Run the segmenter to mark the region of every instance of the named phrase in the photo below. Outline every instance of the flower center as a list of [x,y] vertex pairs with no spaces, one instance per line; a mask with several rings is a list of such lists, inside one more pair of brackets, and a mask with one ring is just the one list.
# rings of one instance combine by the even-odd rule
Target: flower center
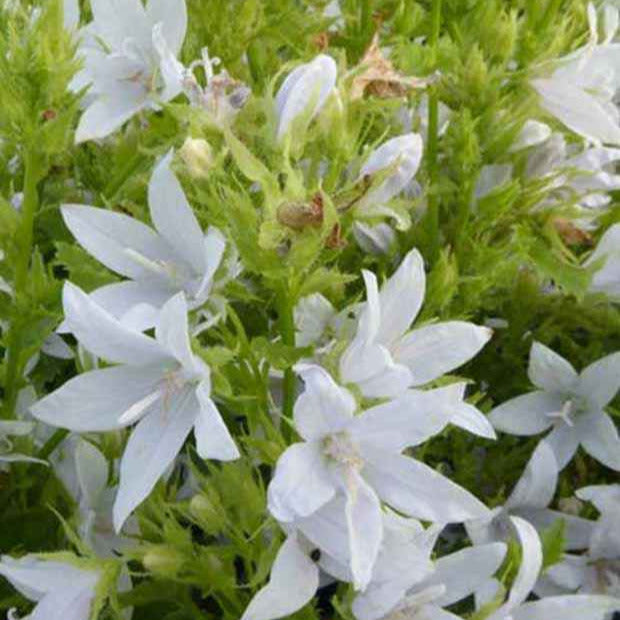
[[326,437],[323,444],[323,451],[326,457],[341,465],[352,467],[359,470],[363,466],[363,462],[357,446],[352,440],[349,434],[345,431],[333,434]]
[[587,411],[587,403],[581,398],[575,396],[565,401],[559,411],[546,413],[546,415],[558,422],[563,422],[573,428],[576,418]]

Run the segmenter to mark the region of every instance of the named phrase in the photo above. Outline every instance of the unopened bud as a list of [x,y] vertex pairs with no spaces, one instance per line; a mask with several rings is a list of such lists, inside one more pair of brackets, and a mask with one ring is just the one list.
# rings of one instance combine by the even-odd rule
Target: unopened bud
[[279,206],[277,212],[277,218],[279,223],[295,230],[302,230],[308,226],[319,227],[323,221],[323,199],[319,193],[308,203],[286,203]]
[[175,549],[164,545],[160,545],[151,547],[144,556],[142,562],[144,566],[147,570],[155,575],[171,578],[177,575],[181,569],[184,563],[184,559],[183,555],[178,553]]
[[213,165],[213,156],[211,147],[207,141],[203,139],[195,139],[188,136],[179,152],[180,155],[188,170],[190,175],[195,178],[203,178],[207,176]]
[[189,504],[189,509],[191,514],[203,530],[208,533],[215,533],[221,528],[221,518],[212,501],[204,495],[196,495],[191,500]]

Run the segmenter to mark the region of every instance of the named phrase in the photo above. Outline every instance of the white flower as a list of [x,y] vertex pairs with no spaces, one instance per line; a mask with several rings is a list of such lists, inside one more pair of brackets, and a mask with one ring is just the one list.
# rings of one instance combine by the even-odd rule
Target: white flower
[[114,506],[114,523],[117,533],[129,515],[146,497],[180,451],[193,428],[198,452],[202,458],[233,459],[238,458],[238,451],[210,395],[210,373],[208,367],[192,353],[188,336],[187,305],[181,292],[169,300],[161,310],[155,332],[155,339],[128,328],[99,306],[87,295],[74,285],[66,282],[63,297],[65,315],[71,330],[89,351],[107,361],[118,365],[78,375],[30,408],[34,417],[49,424],[79,432],[88,431],[103,432],[126,427],[139,422],[130,437],[121,462],[119,489]]
[[345,513],[347,522],[351,572],[357,589],[363,589],[369,582],[383,535],[380,499],[405,514],[426,520],[445,523],[485,516],[488,511],[476,498],[435,471],[414,459],[400,454],[406,447],[420,444],[441,430],[449,420],[451,398],[446,399],[442,390],[406,393],[399,399],[374,407],[355,417],[356,403],[351,393],[337,385],[326,371],[315,365],[302,365],[296,369],[305,383],[305,390],[296,401],[294,415],[296,429],[305,441],[291,445],[279,459],[268,492],[269,511],[281,522],[290,523],[313,514],[338,494],[344,494],[346,498]]
[[603,263],[593,276],[590,288],[591,292],[604,293],[615,301],[620,300],[620,224],[614,224],[602,236],[596,248],[584,264],[588,266],[604,258]]
[[613,144],[620,144],[620,115],[613,99],[620,85],[620,72],[617,67],[620,56],[620,45],[610,42],[617,27],[617,18],[614,25],[612,20],[610,31],[602,43],[598,43],[598,32],[597,15],[591,3],[588,12],[591,29],[591,39],[589,43],[570,55],[559,60],[559,66],[550,77],[532,80],[532,84],[541,97],[541,105],[567,127],[584,138],[596,144],[606,143]]
[[525,122],[520,132],[508,151],[511,152],[516,152],[520,150],[536,146],[548,140],[553,132],[547,124],[530,119]]
[[[388,140],[369,155],[361,169],[358,181],[362,181],[363,179],[388,168],[394,169],[385,180],[377,187],[373,188],[358,201],[355,206],[356,214],[365,216],[389,215],[399,220],[398,214],[388,206],[389,201],[398,195],[411,183],[419,168],[423,152],[423,144],[421,136],[415,133],[410,133]],[[402,220],[399,225],[406,228]]]
[[366,397],[390,397],[400,394],[408,388],[426,384],[459,367],[476,355],[492,336],[490,329],[461,321],[451,321],[431,324],[409,330],[420,310],[425,296],[425,275],[422,257],[417,250],[412,250],[405,258],[393,276],[386,281],[379,292],[376,275],[364,270],[363,275],[366,284],[367,300],[359,319],[357,334],[342,356],[340,362],[340,377],[344,383],[356,383]]
[[181,84],[174,74],[167,70],[166,62],[171,54],[175,58],[181,50],[187,27],[187,12],[184,0],[149,0],[145,8],[139,0],[91,0],[93,21],[82,29],[79,53],[84,58],[84,67],[72,82],[72,89],[79,90],[90,85],[87,100],[87,107],[80,120],[76,134],[76,142],[104,138],[119,128],[136,113],[149,108],[157,109],[160,103],[169,101],[181,92]]
[[531,436],[553,429],[546,439],[553,450],[559,469],[563,469],[572,458],[580,444],[594,458],[608,467],[620,472],[620,440],[615,424],[603,408],[613,399],[620,385],[620,353],[612,354],[593,363],[578,374],[568,361],[536,341],[531,347],[528,373],[530,380],[538,390],[516,397],[497,407],[490,413],[489,418],[496,429],[510,434]]
[[620,485],[601,485],[582,488],[575,493],[583,501],[591,501],[597,508],[601,514],[592,531],[587,552],[582,555],[565,554],[560,562],[550,567],[539,581],[536,590],[537,594],[553,595],[576,592],[580,594],[606,594],[620,598],[620,530],[618,526],[620,522]]
[[[201,306],[208,298],[212,288],[214,275],[222,260],[225,248],[225,240],[221,232],[213,227],[204,235],[179,183],[170,167],[172,156],[171,152],[156,166],[150,181],[148,191],[150,214],[156,231],[128,216],[103,209],[79,205],[63,205],[62,212],[65,223],[82,246],[106,267],[130,280],[105,286],[92,293],[94,301],[128,326],[140,330],[152,327],[157,319],[157,314],[166,301],[179,292],[184,293],[191,309]],[[66,324],[59,330],[66,331]]]
[[498,541],[508,540],[510,532],[510,516],[514,515],[525,519],[541,531],[551,526],[560,518],[565,521],[565,544],[567,549],[583,549],[587,547],[592,528],[592,522],[584,519],[552,510],[548,508],[556,491],[558,472],[557,465],[553,451],[544,440],[537,446],[520,479],[503,506],[494,509],[492,519],[466,523],[467,534],[475,545]]
[[275,102],[276,113],[278,118],[277,138],[280,142],[290,131],[295,120],[304,117],[309,122],[318,114],[335,88],[337,76],[337,67],[335,61],[328,55],[320,54],[312,61],[296,68],[287,76],[276,95]]
[[17,560],[3,555],[0,562],[0,575],[4,576],[23,596],[37,604],[32,614],[26,617],[31,620],[90,620],[93,602],[96,595],[96,590],[101,574],[94,570],[82,569],[67,563],[51,560],[47,561],[31,556],[26,556]]
[[356,241],[362,250],[367,253],[377,255],[388,254],[390,250],[394,245],[396,238],[394,230],[387,223],[380,223],[374,226],[370,226],[361,222],[354,222],[352,231]]
[[[620,600],[605,596],[580,595],[554,596],[534,601],[526,602],[540,574],[543,563],[542,545],[534,527],[527,522],[517,517],[512,517],[511,521],[519,539],[522,549],[522,558],[520,567],[509,594],[503,605],[489,616],[486,620],[602,620],[609,612],[620,609]],[[495,592],[488,592],[492,599]]]

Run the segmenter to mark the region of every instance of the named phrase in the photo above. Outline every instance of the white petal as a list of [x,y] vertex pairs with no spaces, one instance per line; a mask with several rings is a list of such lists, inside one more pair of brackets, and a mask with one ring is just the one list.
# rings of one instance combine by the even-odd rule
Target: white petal
[[423,385],[463,365],[477,354],[492,336],[492,330],[462,321],[451,321],[431,325],[416,329],[402,338],[392,350],[395,362],[405,364],[411,371],[416,385]]
[[376,446],[387,451],[400,452],[406,447],[418,445],[441,431],[449,422],[452,410],[451,402],[444,397],[442,390],[430,390],[425,392],[419,391],[410,391],[396,399],[364,411],[361,415],[354,418],[350,428],[350,434],[355,441]]
[[534,342],[531,347],[528,371],[528,377],[533,384],[540,389],[548,392],[560,394],[566,394],[571,392],[577,380],[577,373],[570,363],[561,356],[539,342]]
[[289,616],[309,603],[319,587],[319,571],[317,566],[308,556],[300,546],[295,535],[290,535],[279,550],[271,570],[269,583],[256,594],[243,614],[241,620],[271,620]]
[[152,26],[161,23],[163,28],[162,33],[173,54],[178,56],[184,41],[187,28],[187,10],[185,0],[149,0],[146,7],[146,15]]
[[268,508],[276,519],[286,522],[292,521],[296,518],[308,516],[325,504],[334,496],[335,488],[326,466],[319,445],[312,443],[297,443],[289,447],[280,457],[277,463],[274,475],[268,489]]
[[186,299],[183,293],[178,293],[163,306],[159,315],[155,333],[158,344],[172,356],[186,369],[191,371],[197,368],[197,364],[191,349],[188,327],[188,311]]
[[83,291],[69,282],[65,282],[63,290],[63,306],[68,327],[75,336],[88,351],[110,362],[123,363],[132,365],[169,364],[174,359],[153,339],[126,327],[119,321],[100,307]]
[[426,581],[424,585],[445,585],[446,593],[440,598],[434,603],[441,606],[448,606],[461,600],[473,593],[490,578],[494,575],[501,565],[506,553],[506,545],[502,543],[491,543],[491,544],[472,547],[441,557],[436,562],[436,572]]
[[301,299],[295,308],[295,324],[297,332],[296,342],[298,347],[304,347],[318,342],[331,322],[336,317],[336,312],[334,308],[326,298],[320,294],[317,293]]
[[350,564],[356,590],[364,590],[372,578],[372,572],[379,550],[383,535],[382,511],[378,497],[359,474],[352,468],[345,473],[345,492],[347,497],[345,512],[351,556]]
[[103,432],[117,429],[126,425],[121,422],[121,417],[137,403],[159,390],[163,372],[157,367],[113,367],[87,372],[71,379],[58,389],[31,406],[30,411],[35,418],[50,425],[68,429],[78,432],[92,431]]
[[315,439],[332,432],[337,432],[343,429],[351,420],[357,406],[353,395],[347,390],[337,385],[329,373],[318,365],[300,364],[295,369],[305,384],[305,389],[295,402],[294,411],[295,426],[300,435],[307,440]]
[[617,428],[610,416],[603,412],[588,415],[578,420],[577,425],[581,444],[586,451],[594,458],[604,465],[616,471],[620,471],[620,439]]
[[279,141],[288,131],[296,118],[303,114],[308,114],[310,118],[314,117],[324,105],[335,86],[337,75],[337,67],[335,61],[329,56],[321,54],[311,62],[297,68],[289,74],[283,83],[276,97],[276,109],[279,117],[277,135]]
[[357,620],[380,620],[385,617],[405,598],[407,587],[399,582],[388,582],[376,584],[372,582],[364,592],[358,594],[353,601],[352,606],[352,612]]
[[537,601],[523,604],[511,613],[514,620],[604,620],[610,612],[620,610],[620,601],[615,598],[605,596],[585,595],[569,595],[565,596],[550,597]]
[[605,407],[615,396],[620,386],[620,352],[617,352],[596,361],[584,369],[580,375],[578,383],[577,392],[585,398],[591,405],[595,409]]
[[510,148],[510,152],[515,152],[519,150],[540,144],[544,142],[551,136],[552,132],[551,128],[546,124],[533,120],[529,120],[525,122],[520,133]]
[[519,516],[528,521],[535,526],[538,532],[542,532],[553,525],[560,519],[565,522],[564,548],[569,551],[588,548],[594,522],[557,511],[546,509],[516,508],[512,512],[517,516]]
[[78,205],[63,205],[61,210],[65,223],[80,244],[100,262],[113,271],[131,278],[152,278],[153,274],[135,259],[128,250],[132,250],[153,261],[170,259],[170,251],[154,231],[136,219],[104,209]]
[[380,294],[381,322],[376,340],[382,344],[389,345],[394,342],[407,331],[418,314],[424,300],[425,290],[424,260],[418,251],[414,249],[404,258],[396,272],[381,288]]
[[91,140],[102,139],[108,136],[119,128],[147,105],[146,93],[142,86],[126,82],[121,89],[117,88],[112,96],[102,96],[94,101],[83,113],[76,129],[75,142],[79,144]]
[[570,129],[579,135],[594,142],[620,144],[620,128],[600,104],[596,98],[585,91],[567,82],[553,79],[538,79],[531,82],[541,96],[541,103],[544,108]]
[[77,476],[79,483],[82,497],[88,507],[93,509],[97,508],[103,492],[106,489],[108,477],[108,463],[105,457],[94,445],[87,441],[83,440],[79,440],[76,448],[75,457],[75,464]]
[[489,511],[482,503],[467,491],[427,466],[411,458],[375,449],[371,452],[367,447],[363,452],[368,462],[362,474],[383,500],[397,510],[403,513],[421,519],[441,523],[460,522],[487,516]]
[[63,23],[66,30],[73,32],[79,28],[80,14],[79,0],[63,0],[63,10],[64,16]]
[[158,407],[143,418],[131,434],[121,461],[120,470],[120,484],[113,511],[115,529],[118,534],[126,520],[133,511],[149,494],[159,479],[173,462],[180,451],[195,422],[200,407],[193,390],[186,388],[180,392],[160,400]]
[[504,609],[512,610],[521,604],[530,594],[538,578],[542,568],[543,558],[541,541],[534,527],[526,521],[517,517],[511,517],[511,521],[517,533],[522,550],[522,558],[518,573],[514,581]]
[[544,440],[552,449],[560,472],[570,461],[573,457],[579,445],[579,436],[573,428],[563,423],[556,425],[552,432],[547,435]]
[[[136,331],[144,331],[155,326],[160,309],[177,291],[165,282],[157,280],[133,281],[129,280],[115,283],[101,287],[90,293],[91,299],[109,313],[119,320],[127,327]],[[61,333],[65,330],[65,324],[57,330]]]
[[462,620],[462,618],[453,614],[434,605],[426,605],[419,610],[415,612],[415,614],[412,618],[412,620]]
[[196,392],[200,406],[199,412],[195,422],[194,432],[198,454],[204,459],[216,459],[226,461],[234,460],[241,456],[214,402],[210,397],[208,390],[203,381],[198,387]]
[[597,510],[602,513],[609,512],[614,512],[620,508],[620,484],[607,484],[605,485],[594,485],[582,488],[576,491],[576,495],[579,499],[593,503]]
[[95,597],[95,590],[97,583],[96,573],[93,572],[93,578],[85,582],[83,578],[80,582],[74,582],[59,592],[51,592],[44,597],[27,619],[32,620],[86,620],[90,617]]
[[521,477],[505,504],[507,508],[525,507],[532,508],[546,508],[551,502],[555,493],[558,477],[558,469],[553,450],[545,441],[541,441],[536,448]]
[[488,439],[496,439],[497,437],[494,429],[488,417],[474,406],[463,401],[458,401],[453,407],[452,413],[450,421],[453,425],[457,426],[475,435]]
[[535,391],[514,398],[500,405],[492,410],[489,415],[489,420],[497,430],[510,434],[521,435],[534,435],[544,431],[552,426],[553,421],[548,414],[560,412],[564,403],[562,398],[542,391]]
[[170,167],[173,155],[171,150],[157,165],[151,178],[148,189],[148,195],[151,218],[158,232],[183,259],[200,275],[206,268],[204,250],[204,235],[190,206],[179,182]]
[[123,44],[126,39],[134,39],[147,48],[150,41],[151,27],[146,18],[146,13],[140,0],[91,0],[91,5],[97,36],[101,37],[111,49],[121,50]]

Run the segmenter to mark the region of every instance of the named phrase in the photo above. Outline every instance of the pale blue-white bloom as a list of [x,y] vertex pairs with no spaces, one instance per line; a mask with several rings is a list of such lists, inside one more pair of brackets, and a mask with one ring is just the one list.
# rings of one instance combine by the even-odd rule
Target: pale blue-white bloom
[[380,223],[373,226],[368,225],[360,221],[354,222],[352,230],[354,238],[362,250],[370,254],[379,255],[384,255],[389,253],[390,249],[394,246],[396,239],[395,233],[391,226],[385,223]]
[[83,58],[84,65],[73,81],[72,88],[77,91],[89,86],[85,110],[80,119],[76,134],[76,142],[104,138],[116,130],[137,113],[146,109],[158,109],[161,103],[172,99],[182,91],[181,83],[174,74],[166,70],[169,55],[178,56],[184,40],[187,27],[187,13],[185,0],[149,0],[145,8],[140,0],[91,0],[93,20],[79,32],[81,40],[78,54]]
[[35,610],[23,620],[90,620],[92,608],[101,574],[96,570],[81,568],[65,562],[40,559],[35,556],[26,556],[16,560],[8,556],[2,556],[0,563],[0,574],[4,577],[26,598],[36,603]]
[[620,86],[620,71],[618,67],[620,56],[620,45],[611,42],[618,24],[617,19],[608,20],[608,31],[603,41],[599,43],[597,14],[593,4],[590,3],[588,13],[591,31],[590,42],[583,47],[558,61],[558,67],[550,77],[532,80],[532,85],[540,96],[541,105],[567,127],[575,133],[596,144],[611,144],[620,145],[620,114],[613,99]]
[[372,175],[389,168],[393,168],[390,174],[377,187],[373,187],[355,204],[355,210],[358,215],[365,216],[379,216],[386,215],[395,218],[399,227],[404,228],[408,227],[408,222],[403,221],[398,212],[389,206],[389,202],[399,194],[411,183],[419,168],[423,152],[423,144],[421,136],[415,133],[410,133],[390,139],[372,152],[365,161],[360,171],[359,181],[366,178],[372,179]]
[[612,300],[616,301],[620,300],[620,224],[614,224],[602,236],[596,248],[588,258],[584,264],[587,267],[599,261],[603,262],[594,274],[590,286],[591,291],[597,293],[603,293],[609,296]]
[[495,408],[488,417],[496,429],[509,434],[531,436],[552,429],[545,439],[553,450],[559,469],[563,469],[571,459],[580,445],[594,458],[608,467],[620,472],[620,440],[616,426],[604,409],[613,398],[620,387],[620,352],[609,355],[591,364],[578,374],[569,362],[547,347],[535,341],[531,348],[528,376],[537,390],[514,398]]
[[225,460],[237,459],[239,453],[210,395],[211,385],[209,367],[192,353],[188,333],[187,304],[181,292],[166,302],[159,315],[154,338],[128,328],[96,303],[76,286],[66,282],[63,294],[65,316],[70,330],[93,354],[116,365],[78,375],[31,407],[32,416],[48,424],[79,432],[90,431],[103,432],[137,425],[130,437],[120,465],[120,483],[114,506],[114,525],[117,533],[134,509],[146,498],[162,475],[174,460],[193,429],[199,456]]
[[335,88],[337,76],[337,66],[332,57],[321,53],[313,60],[294,69],[285,79],[275,97],[275,109],[278,120],[277,131],[277,140],[281,142],[290,131],[295,120],[303,117],[310,121],[320,112]]
[[[355,383],[366,397],[391,397],[401,394],[409,388],[424,385],[461,366],[477,354],[493,335],[490,329],[462,321],[452,321],[433,323],[410,329],[424,302],[426,280],[423,259],[417,250],[412,250],[404,259],[394,275],[384,283],[379,292],[376,276],[367,270],[363,272],[367,298],[360,315],[356,334],[340,359],[340,378],[345,383]],[[487,421],[479,420],[481,425]]]
[[268,507],[273,516],[283,523],[290,523],[313,514],[337,495],[344,495],[351,571],[356,589],[362,589],[369,583],[383,536],[381,501],[410,516],[440,523],[459,522],[488,514],[488,509],[471,494],[419,461],[401,454],[406,447],[420,444],[443,429],[449,421],[452,410],[452,395],[446,396],[444,389],[405,393],[400,398],[374,407],[356,416],[357,403],[349,391],[337,385],[325,370],[315,365],[300,365],[296,369],[305,384],[305,390],[296,401],[294,411],[295,427],[304,441],[290,446],[278,460],[273,478],[268,489]]
[[[222,260],[226,246],[225,238],[220,231],[212,227],[204,234],[188,202],[180,184],[170,167],[173,153],[169,152],[156,167],[149,183],[148,192],[150,214],[155,230],[131,217],[104,209],[80,205],[64,205],[61,209],[64,221],[79,243],[93,256],[108,268],[130,280],[104,286],[91,293],[94,301],[129,327],[142,330],[152,327],[162,306],[178,292],[183,292],[191,310],[206,303],[213,286],[215,274]],[[67,331],[66,322],[59,331]]]
[[547,508],[553,499],[556,490],[558,475],[558,469],[553,451],[545,441],[540,441],[517,484],[503,506],[493,509],[491,519],[483,519],[466,523],[467,532],[474,545],[485,544],[495,541],[506,541],[511,535],[510,517],[514,515],[530,522],[540,533],[560,519],[565,522],[565,548],[569,550],[585,549],[588,545],[593,525],[591,521]]
[[[512,517],[511,521],[522,548],[521,565],[505,602],[495,611],[488,616],[487,620],[549,620],[553,619],[570,620],[603,620],[609,612],[620,609],[620,600],[609,596],[583,595],[554,596],[532,601],[527,601],[540,575],[543,564],[542,545],[534,527],[526,521],[517,517]],[[486,589],[487,600],[495,598],[500,585],[496,582],[495,589]],[[488,602],[482,598],[478,598],[478,604]]]
[[586,553],[582,555],[565,554],[560,562],[550,567],[540,579],[536,588],[537,594],[546,596],[570,593],[589,594],[605,594],[620,598],[620,484],[613,485],[600,485],[582,488],[575,493],[582,500],[592,502],[600,513],[600,517],[593,528]]

